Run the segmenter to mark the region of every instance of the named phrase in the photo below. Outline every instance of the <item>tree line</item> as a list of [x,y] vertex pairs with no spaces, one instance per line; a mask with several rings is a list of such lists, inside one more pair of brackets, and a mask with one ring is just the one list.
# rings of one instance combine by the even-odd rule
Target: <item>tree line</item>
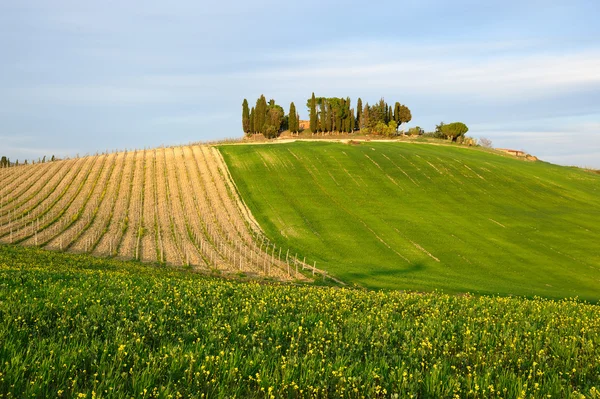
[[310,118],[310,128],[313,133],[345,132],[349,133],[358,130],[366,134],[379,134],[391,136],[397,134],[398,130],[402,123],[410,122],[412,118],[410,109],[397,101],[392,108],[383,98],[373,105],[367,103],[363,106],[361,97],[357,99],[356,111],[351,106],[350,98],[334,98],[315,97],[314,92],[307,102]]
[[[367,103],[363,106],[361,98],[357,100],[356,108],[351,107],[351,97],[317,97],[313,94],[306,104],[309,114],[309,130],[313,133],[351,133],[358,130],[366,134],[396,135],[401,124],[410,122],[412,118],[410,108],[396,101],[393,107],[382,99],[373,105]],[[290,103],[289,114],[285,114],[283,108],[272,99],[267,103],[265,96],[261,95],[256,101],[255,106],[250,108],[247,99],[243,99],[242,110],[242,125],[244,133],[248,135],[261,133],[268,138],[277,137],[284,129],[297,134],[300,130],[300,120],[294,103]]]
[[255,106],[250,109],[248,102],[245,98],[242,105],[242,119],[243,131],[247,134],[256,134],[260,133],[269,138],[277,137],[281,131],[286,130],[288,126],[289,115],[285,115],[283,108],[272,99],[267,103],[265,96],[261,95],[257,100]]

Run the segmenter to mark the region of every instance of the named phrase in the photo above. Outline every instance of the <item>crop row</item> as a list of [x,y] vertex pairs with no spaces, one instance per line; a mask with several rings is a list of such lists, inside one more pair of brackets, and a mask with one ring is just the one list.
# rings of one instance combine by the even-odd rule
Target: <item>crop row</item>
[[6,184],[0,191],[0,242],[58,250],[145,261],[212,271],[243,273],[280,279],[305,279],[302,270],[320,271],[286,250],[276,247],[268,241],[237,194],[233,183],[219,152],[214,147],[193,145],[105,154],[20,168],[3,173],[0,178]]

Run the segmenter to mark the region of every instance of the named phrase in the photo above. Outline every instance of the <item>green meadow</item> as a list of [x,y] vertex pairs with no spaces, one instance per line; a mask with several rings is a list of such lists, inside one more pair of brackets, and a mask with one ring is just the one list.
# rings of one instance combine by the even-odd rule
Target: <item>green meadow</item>
[[479,149],[453,146],[406,143],[364,142],[358,145],[328,142],[298,142],[278,145],[233,145],[220,148],[242,197],[270,239],[294,253],[307,257],[307,261],[348,283],[374,289],[398,289],[418,291],[440,290],[449,293],[464,292],[556,298],[575,297],[596,302],[600,297],[600,176],[580,169],[557,166],[543,162],[529,162]]
[[598,398],[600,383],[600,307],[576,301],[412,293],[360,290],[220,279],[169,268],[30,248],[0,245],[0,398],[397,398]]

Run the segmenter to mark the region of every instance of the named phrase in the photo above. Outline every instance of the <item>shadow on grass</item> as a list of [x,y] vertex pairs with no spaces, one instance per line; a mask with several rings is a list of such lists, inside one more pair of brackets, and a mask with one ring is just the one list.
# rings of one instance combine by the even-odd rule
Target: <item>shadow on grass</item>
[[391,278],[398,277],[405,277],[410,275],[419,273],[425,270],[425,265],[421,263],[416,263],[406,267],[391,268],[381,269],[369,269],[366,267],[364,268],[365,272],[353,272],[345,273],[345,277],[346,276],[352,279],[357,278],[389,277]]

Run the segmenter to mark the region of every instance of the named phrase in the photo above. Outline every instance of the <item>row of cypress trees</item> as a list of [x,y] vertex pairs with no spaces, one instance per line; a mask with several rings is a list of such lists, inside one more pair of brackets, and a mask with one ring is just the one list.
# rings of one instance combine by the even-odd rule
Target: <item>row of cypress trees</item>
[[331,98],[315,97],[314,92],[307,103],[310,114],[310,128],[312,132],[352,132],[359,129],[365,133],[377,133],[381,134],[385,128],[392,126],[396,132],[401,124],[412,121],[412,115],[408,107],[396,101],[393,107],[387,104],[383,98],[372,106],[367,103],[363,106],[361,98],[357,99],[356,116],[354,108],[350,108],[351,102],[350,98]]
[[[392,134],[396,132],[402,123],[411,122],[412,116],[409,108],[397,102],[392,106],[387,104],[383,98],[372,106],[367,103],[363,106],[361,98],[358,98],[356,109],[352,108],[350,97],[343,98],[333,97],[316,97],[313,92],[311,97],[307,102],[310,118],[310,131],[314,133],[323,132],[340,132],[351,133],[360,129],[363,133]],[[255,106],[250,109],[247,99],[243,99],[242,110],[242,124],[243,130],[247,135],[261,133],[268,138],[276,137],[282,131],[287,129],[294,134],[300,130],[299,116],[294,103],[291,103],[289,112],[286,116],[282,107],[276,104],[274,100],[267,101],[262,94],[257,100]]]

